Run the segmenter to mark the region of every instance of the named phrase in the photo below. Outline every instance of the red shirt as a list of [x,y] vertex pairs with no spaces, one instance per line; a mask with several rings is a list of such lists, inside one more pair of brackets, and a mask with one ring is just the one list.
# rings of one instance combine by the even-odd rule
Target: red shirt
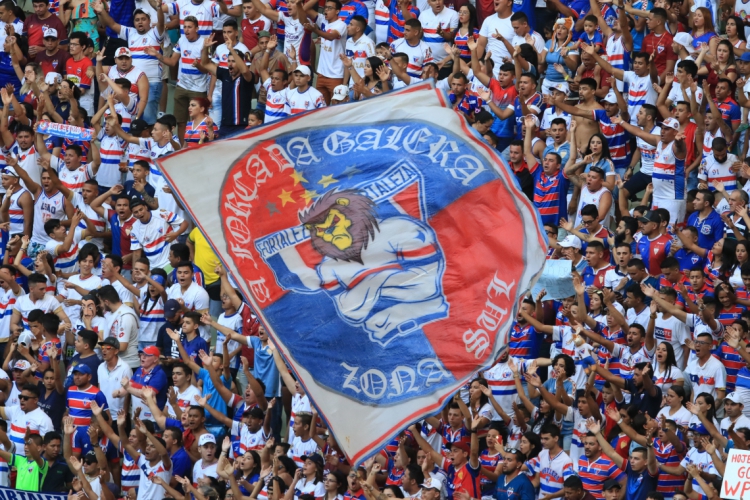
[[666,70],[667,61],[677,61],[678,57],[672,50],[672,44],[673,38],[670,33],[666,32],[659,36],[653,33],[649,33],[644,39],[642,45],[642,51],[650,54],[655,53],[654,61],[658,73],[661,74]]
[[258,32],[269,29],[270,25],[269,21],[263,15],[256,20],[254,21],[247,19],[242,19],[241,24],[243,42],[248,49],[252,50],[258,43]]
[[[601,88],[607,86],[609,86],[608,81],[611,75],[601,68],[600,73],[600,83],[599,87]],[[581,75],[581,79],[588,78],[594,78],[594,69],[596,66],[590,69],[584,69]]]
[[43,31],[50,28],[57,30],[58,39],[61,45],[67,44],[67,30],[57,15],[52,15],[43,20],[39,18],[35,13],[27,17],[24,23],[23,31],[28,37],[28,42],[29,46],[43,47]]
[[87,75],[87,68],[93,65],[92,61],[87,57],[83,57],[80,61],[75,61],[71,56],[66,63],[66,77],[71,80],[80,87],[82,91],[87,90],[91,87],[92,81]]
[[54,55],[49,55],[43,50],[37,53],[34,61],[40,64],[44,74],[55,72],[63,75],[66,71],[66,66],[70,56],[67,50],[59,49]]
[[492,93],[492,99],[495,104],[499,106],[505,106],[513,104],[518,94],[517,90],[515,85],[511,85],[507,88],[503,89],[498,81],[494,78],[490,80],[489,87]]

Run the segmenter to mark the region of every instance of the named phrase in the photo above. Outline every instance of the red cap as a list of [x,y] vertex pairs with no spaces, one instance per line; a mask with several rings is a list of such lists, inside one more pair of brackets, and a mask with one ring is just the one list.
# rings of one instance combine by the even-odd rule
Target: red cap
[[142,352],[147,355],[156,356],[160,356],[160,352],[158,348],[155,346],[149,346],[138,352]]
[[467,453],[470,453],[470,448],[468,444],[464,442],[460,441],[456,442],[451,443],[450,448],[458,448]]

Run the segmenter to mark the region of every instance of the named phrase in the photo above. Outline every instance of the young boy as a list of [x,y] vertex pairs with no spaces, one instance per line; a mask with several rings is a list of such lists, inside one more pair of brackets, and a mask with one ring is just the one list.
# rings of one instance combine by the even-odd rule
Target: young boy
[[136,160],[133,165],[132,170],[133,180],[129,180],[125,182],[123,193],[130,199],[137,198],[142,199],[151,210],[156,210],[160,207],[155,197],[156,193],[155,189],[147,180],[150,170],[148,162],[141,160]]
[[578,49],[583,43],[594,46],[596,49],[597,53],[603,53],[603,41],[601,33],[598,29],[598,20],[596,16],[592,15],[587,15],[584,19],[584,31],[581,35],[578,41],[573,48]]
[[264,111],[256,109],[250,111],[248,118],[248,124],[247,129],[255,128],[263,125],[264,121]]
[[208,352],[209,348],[208,343],[200,335],[199,327],[201,326],[201,314],[193,311],[184,314],[181,330],[181,342],[189,357],[195,361],[199,366],[203,366],[199,355],[200,351]]
[[261,14],[253,5],[251,0],[243,0],[242,4],[243,14],[243,18],[241,22],[242,40],[246,47],[252,51],[258,44],[259,36],[260,32],[269,30],[271,26],[271,20]]
[[[97,181],[101,189],[98,193],[103,193],[113,186],[120,183],[121,177],[120,166],[120,162],[126,147],[125,141],[118,137],[116,131],[124,123],[123,116],[117,112],[115,106],[114,99],[111,94],[107,100],[107,106],[102,106],[95,116],[92,123],[97,137],[100,141],[100,149],[99,154],[101,163],[97,177]],[[108,114],[104,127],[102,127],[101,118],[105,113]],[[112,126],[113,123],[117,123],[117,127]]]

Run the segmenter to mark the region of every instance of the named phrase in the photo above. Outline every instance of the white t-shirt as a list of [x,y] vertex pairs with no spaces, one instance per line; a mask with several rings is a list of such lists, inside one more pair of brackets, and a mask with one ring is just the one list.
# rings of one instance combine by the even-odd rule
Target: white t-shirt
[[126,351],[119,356],[132,368],[138,368],[140,364],[138,352],[138,343],[139,323],[138,316],[132,308],[123,303],[108,319],[104,334],[104,338],[113,337],[119,341],[128,343]]
[[677,412],[671,415],[669,413],[671,409],[669,407],[665,407],[660,410],[657,417],[662,417],[663,419],[672,420],[679,426],[687,428],[693,415],[689,410],[682,405]]
[[[365,64],[367,58],[375,55],[375,45],[371,38],[363,34],[357,41],[350,37],[347,39],[345,48],[346,56],[351,59],[353,69],[358,73],[360,77],[364,78]],[[354,86],[354,79],[350,78],[349,84],[350,88]]]
[[327,33],[337,32],[340,35],[338,39],[330,40],[320,37],[320,54],[317,67],[317,73],[326,77],[336,79],[343,78],[345,69],[339,55],[344,54],[347,38],[347,26],[345,22],[338,19],[332,22],[327,22],[322,14],[319,14],[316,20],[316,24]]
[[657,342],[665,341],[669,343],[673,346],[677,367],[684,368],[686,361],[683,350],[685,340],[690,338],[688,326],[673,315],[667,319],[663,319],[663,313],[658,313],[655,321],[654,336]]
[[510,54],[505,46],[505,44],[492,36],[497,31],[507,40],[512,40],[515,35],[511,22],[510,17],[504,18],[500,18],[497,14],[493,14],[485,19],[480,30],[480,36],[487,38],[487,42],[486,51],[491,52],[493,64],[493,74],[496,78],[499,73],[499,69],[502,65],[505,58],[510,58]]
[[194,41],[190,41],[183,34],[173,49],[180,54],[178,80],[177,85],[183,89],[195,92],[207,92],[209,81],[209,75],[206,73],[201,73],[197,68],[193,66],[193,62],[200,61],[203,44],[203,38],[199,37]]
[[[192,385],[189,385],[185,390],[181,392],[178,389],[177,396],[177,403],[182,412],[187,411],[190,406],[196,404],[194,397],[197,396],[201,396],[201,391],[196,387]],[[166,407],[166,413],[172,418],[176,418],[176,413],[171,404],[167,400]],[[173,388],[169,388],[169,390],[174,390]]]
[[150,500],[161,500],[165,497],[166,493],[165,489],[161,486],[151,481],[152,476],[159,477],[168,485],[172,476],[172,470],[167,468],[161,460],[154,466],[151,466],[142,453],[137,462],[140,469],[138,492],[138,497]]
[[[191,311],[200,311],[207,310],[209,306],[209,296],[205,289],[192,281],[187,290],[183,294],[180,284],[176,283],[167,290],[168,299],[182,299],[186,308]],[[199,326],[201,337],[205,339],[210,344],[211,340],[209,330],[207,326]]]
[[[68,282],[89,291],[102,287],[102,281],[100,278],[93,274],[86,278],[82,278],[80,274],[69,277]],[[72,323],[78,321],[81,316],[81,305],[63,306],[63,307],[65,312],[70,319]],[[62,288],[60,291],[60,295],[66,299],[80,301],[82,296],[75,288]]]
[[431,51],[435,61],[439,62],[449,56],[443,46],[446,41],[437,31],[438,26],[442,27],[442,31],[454,31],[458,28],[459,20],[458,12],[448,7],[444,7],[440,13],[435,14],[431,8],[420,11],[419,20],[422,26],[423,36],[423,41],[427,44]]
[[326,107],[325,100],[320,92],[311,86],[306,91],[300,92],[298,88],[291,89],[287,89],[286,95],[291,115],[297,114],[306,111],[319,108]]
[[627,97],[628,103],[628,112],[631,118],[630,124],[637,126],[637,114],[643,104],[655,104],[657,96],[656,91],[653,89],[650,74],[642,77],[637,76],[635,72],[631,71],[624,71],[623,82],[629,85]]
[[201,459],[194,464],[192,481],[193,479],[193,486],[197,488],[198,480],[204,477],[209,477],[218,478],[217,469],[218,461],[212,465],[204,466],[203,463],[203,459]]
[[715,399],[717,395],[716,389],[726,389],[726,370],[722,362],[712,355],[702,367],[697,359],[691,361],[685,370],[685,374],[688,375],[692,383],[693,403],[697,396],[704,392],[711,394]]
[[[667,101],[671,101],[672,105],[685,100],[682,91],[681,87],[679,82],[675,81],[672,84],[670,91],[667,98]],[[696,101],[700,106],[703,96],[703,92],[702,88],[698,87],[696,91]],[[692,96],[692,91],[689,87],[685,89],[688,99]]]

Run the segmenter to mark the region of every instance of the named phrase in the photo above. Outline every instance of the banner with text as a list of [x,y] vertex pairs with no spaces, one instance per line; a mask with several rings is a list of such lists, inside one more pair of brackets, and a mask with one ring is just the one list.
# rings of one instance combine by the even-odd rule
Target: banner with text
[[721,498],[728,499],[739,500],[750,497],[750,451],[730,449],[723,478],[722,485]]
[[546,245],[535,208],[521,191],[511,170],[458,112],[452,110],[444,94],[426,82],[383,96],[293,116],[232,138],[185,150],[158,160],[165,178],[234,276],[271,337],[281,351],[353,464],[376,452],[409,424],[441,408],[449,396],[496,360],[514,320],[518,302],[540,273],[545,260]]

